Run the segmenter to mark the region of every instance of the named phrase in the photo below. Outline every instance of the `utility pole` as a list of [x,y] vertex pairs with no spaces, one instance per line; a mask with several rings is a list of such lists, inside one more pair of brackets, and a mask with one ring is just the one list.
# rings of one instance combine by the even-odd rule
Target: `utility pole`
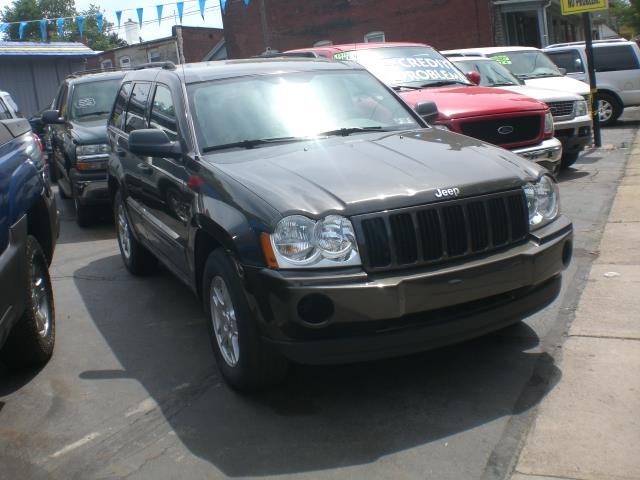
[[590,89],[591,107],[593,123],[593,128],[594,142],[596,147],[600,147],[602,143],[601,140],[601,132],[600,128],[597,92],[598,94],[594,62],[591,13],[590,12],[582,13],[586,53],[588,66],[588,70]]
[[260,17],[263,37],[264,51],[266,52],[270,47],[270,37],[268,27],[266,8],[266,0],[260,0],[259,6],[260,10]]

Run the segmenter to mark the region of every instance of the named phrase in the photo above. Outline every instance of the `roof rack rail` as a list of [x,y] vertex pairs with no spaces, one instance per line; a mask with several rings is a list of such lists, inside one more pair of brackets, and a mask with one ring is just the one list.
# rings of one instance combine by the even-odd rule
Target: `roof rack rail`
[[[627,42],[626,38],[613,38],[611,39],[593,40],[593,44],[614,43]],[[579,45],[583,45],[586,43],[583,41],[575,41],[573,42],[568,42],[552,44],[547,46],[547,48],[556,47],[562,47]]]
[[176,66],[173,62],[169,61],[163,61],[159,62],[149,62],[134,66],[132,70],[139,70],[151,68],[161,68],[167,70],[175,70]]
[[79,71],[74,72],[66,76],[65,78],[75,78],[80,77],[84,75],[101,73],[121,71],[126,70],[130,70],[130,67],[111,67],[107,68],[102,68]]

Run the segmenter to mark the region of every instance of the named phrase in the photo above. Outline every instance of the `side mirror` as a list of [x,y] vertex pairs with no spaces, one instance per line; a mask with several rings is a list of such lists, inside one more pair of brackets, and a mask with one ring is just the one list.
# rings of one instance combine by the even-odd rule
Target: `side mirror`
[[60,117],[60,114],[58,110],[45,110],[42,115],[42,122],[46,124],[64,124],[64,119]]
[[479,85],[481,81],[481,73],[475,70],[469,71],[471,72],[466,73],[466,77],[473,83],[476,85]]
[[172,142],[163,130],[155,129],[139,129],[131,132],[129,136],[129,151],[135,155],[155,157],[176,158],[180,158],[183,152],[179,142]]
[[558,68],[560,72],[563,76],[567,74],[567,70],[564,68],[560,67]]
[[431,102],[421,102],[416,105],[415,110],[425,121],[429,123],[433,123],[438,118],[439,114],[437,107],[435,103],[430,101]]

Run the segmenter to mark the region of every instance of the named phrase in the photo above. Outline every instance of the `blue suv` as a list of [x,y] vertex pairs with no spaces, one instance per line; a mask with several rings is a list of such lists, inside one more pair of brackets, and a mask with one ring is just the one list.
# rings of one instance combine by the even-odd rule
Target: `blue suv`
[[29,123],[26,119],[0,119],[0,286],[0,356],[5,362],[15,365],[37,365],[45,363],[52,355],[55,336],[55,319],[52,289],[48,270],[54,251],[59,229],[59,220],[54,197],[47,178],[41,143],[31,131]]

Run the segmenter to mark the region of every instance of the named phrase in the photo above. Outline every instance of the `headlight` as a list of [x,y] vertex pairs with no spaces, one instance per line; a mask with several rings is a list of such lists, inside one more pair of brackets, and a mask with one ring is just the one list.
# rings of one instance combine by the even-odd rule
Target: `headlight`
[[446,131],[450,131],[451,129],[447,126],[443,124],[434,124],[433,127],[437,129],[445,130]]
[[544,126],[544,134],[548,135],[549,134],[553,134],[554,130],[554,126],[553,117],[550,111],[549,111],[545,113]]
[[534,230],[548,223],[557,217],[559,210],[559,198],[557,184],[549,176],[544,175],[536,183],[528,183],[524,188],[528,206],[530,230]]
[[588,114],[588,106],[586,101],[582,100],[578,101],[576,101],[575,110],[575,115],[578,116],[583,116]]
[[318,268],[361,265],[353,226],[347,218],[337,215],[331,215],[317,222],[301,215],[293,215],[280,220],[274,232],[270,237],[273,250],[279,268],[296,268],[309,267]]
[[76,156],[79,157],[83,156],[100,155],[105,155],[109,153],[109,144],[94,144],[92,145],[80,145],[76,147]]

